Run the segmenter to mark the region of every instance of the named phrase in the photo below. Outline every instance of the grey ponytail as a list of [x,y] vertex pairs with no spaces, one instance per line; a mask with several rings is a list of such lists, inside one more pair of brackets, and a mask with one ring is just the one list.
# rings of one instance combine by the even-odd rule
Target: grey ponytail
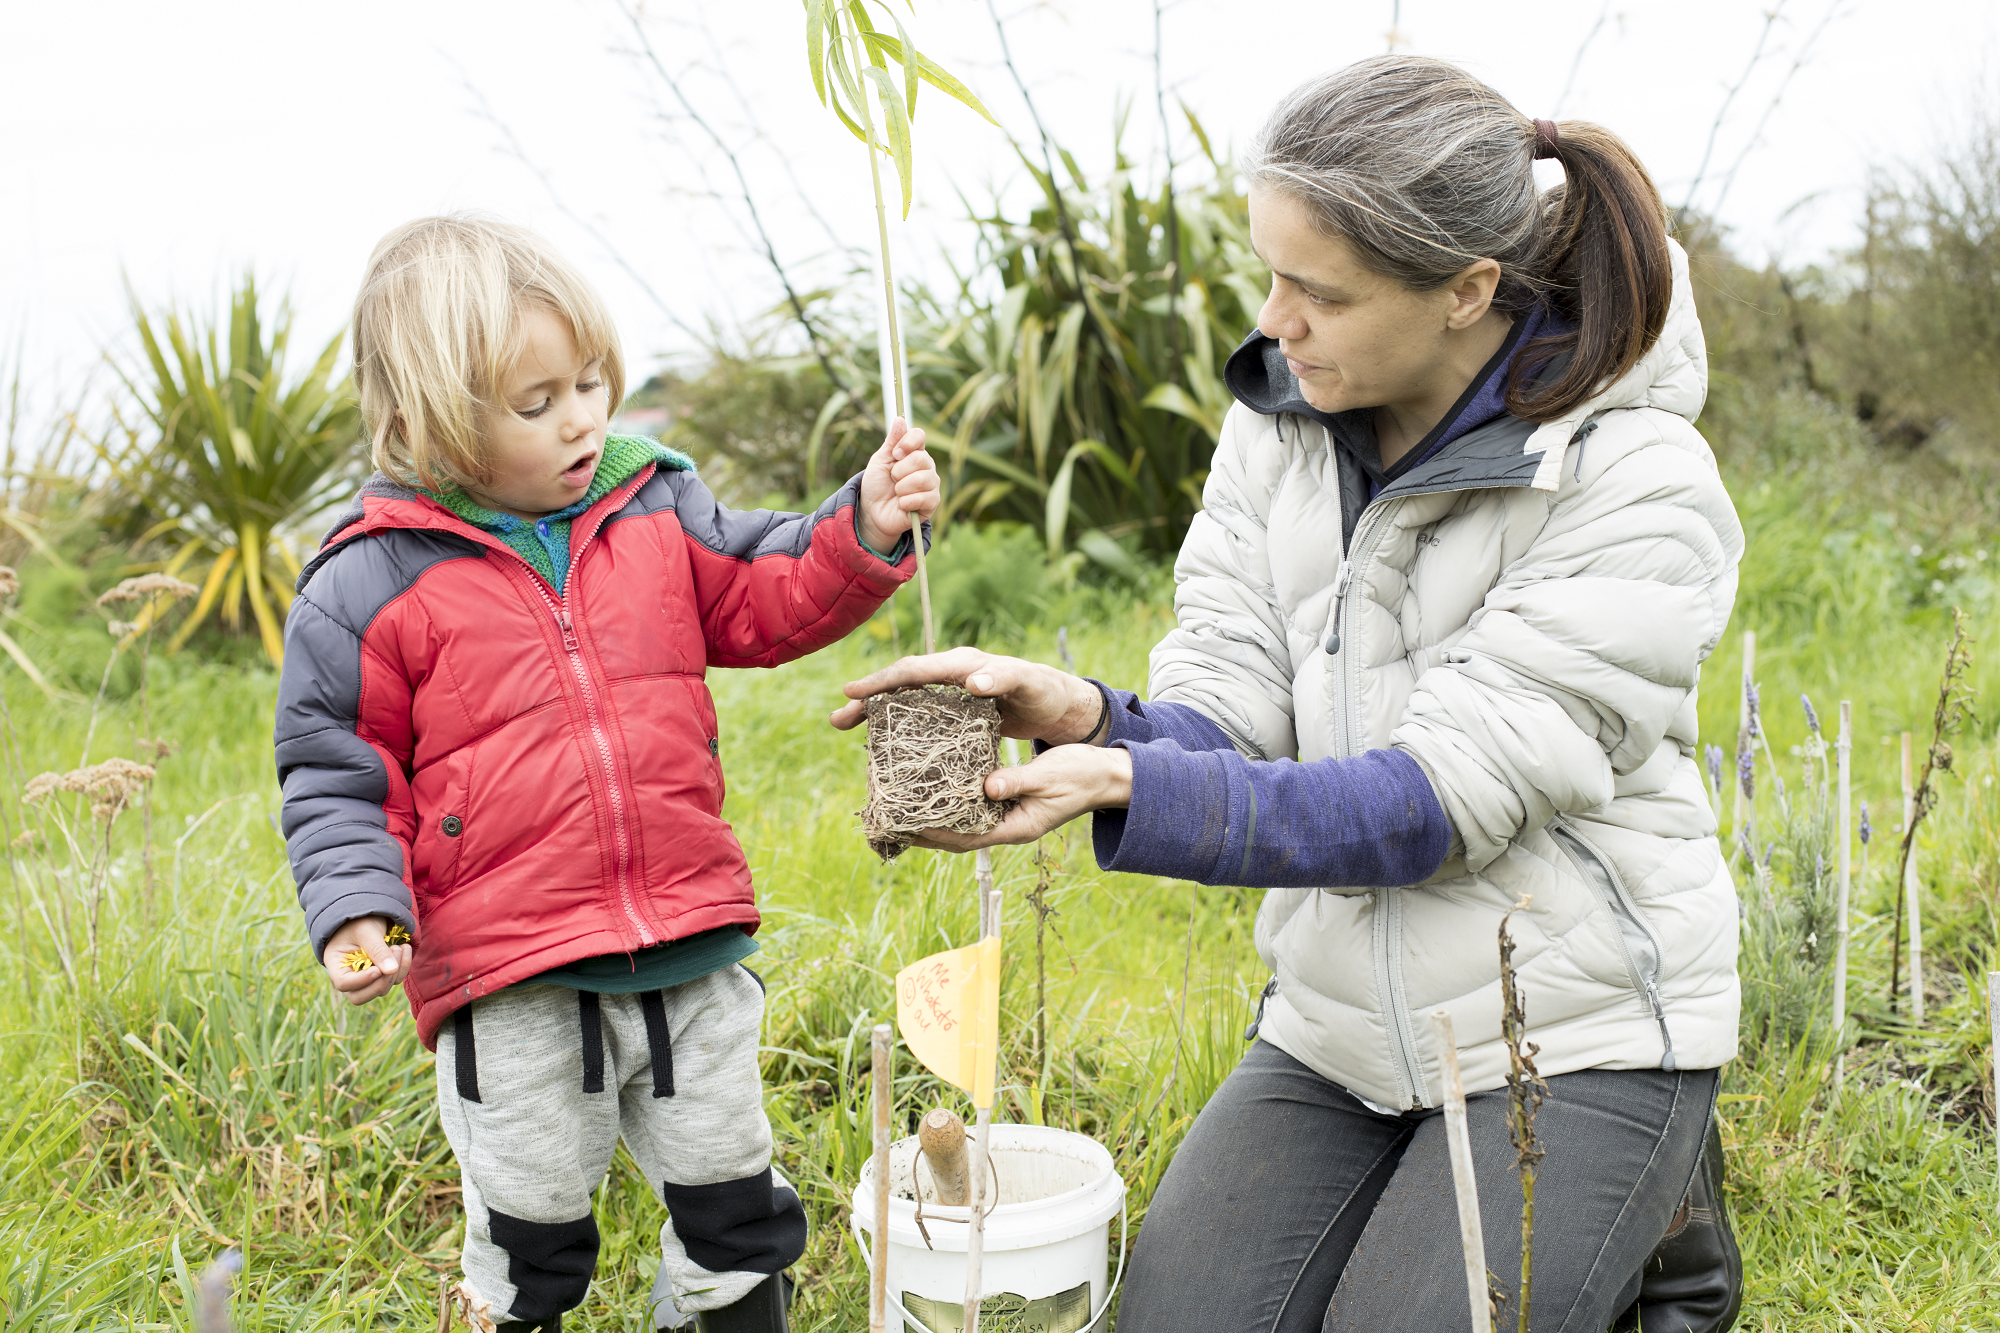
[[[1361,61],[1299,87],[1280,103],[1254,141],[1245,170],[1252,183],[1281,191],[1308,206],[1322,230],[1347,241],[1367,266],[1415,291],[1436,290],[1478,259],[1493,259],[1502,270],[1494,306],[1517,318],[1544,302],[1575,327],[1568,334],[1535,340],[1520,356],[1508,393],[1508,409],[1527,420],[1554,420],[1633,366],[1658,337],[1672,296],[1665,209],[1643,165],[1614,134],[1585,122],[1562,122],[1555,153],[1568,182],[1543,194],[1533,181],[1536,125],[1481,80],[1442,60],[1391,54]],[[1566,356],[1565,367],[1544,383],[1535,372]]]

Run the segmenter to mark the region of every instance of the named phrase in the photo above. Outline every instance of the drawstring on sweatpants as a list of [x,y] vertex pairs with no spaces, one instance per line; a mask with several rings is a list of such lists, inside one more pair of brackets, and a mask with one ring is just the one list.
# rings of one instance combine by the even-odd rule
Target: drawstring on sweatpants
[[454,1011],[454,1056],[455,1076],[458,1095],[464,1100],[476,1103],[481,1102],[478,1080],[472,1007],[469,1003]]
[[653,1081],[652,1096],[657,1099],[675,1096],[672,1060],[671,1038],[665,1008],[663,991],[643,992],[640,997],[652,1067]]
[[582,1091],[587,1094],[604,1092],[604,1059],[600,995],[594,991],[578,990],[583,1074]]

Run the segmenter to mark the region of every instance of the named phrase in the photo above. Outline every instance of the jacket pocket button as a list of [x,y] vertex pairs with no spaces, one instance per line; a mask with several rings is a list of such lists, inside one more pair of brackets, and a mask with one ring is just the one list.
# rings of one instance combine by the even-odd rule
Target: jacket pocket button
[[441,822],[441,830],[448,837],[457,838],[462,832],[463,824],[460,818],[456,816],[445,816]]
[[708,748],[712,757],[719,757],[719,737],[711,737],[708,741]]

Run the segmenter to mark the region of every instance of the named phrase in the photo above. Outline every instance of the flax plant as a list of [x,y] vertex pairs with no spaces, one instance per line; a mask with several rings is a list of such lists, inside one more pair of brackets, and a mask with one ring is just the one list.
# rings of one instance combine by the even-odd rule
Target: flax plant
[[[231,629],[242,625],[246,607],[272,663],[283,660],[282,624],[300,568],[280,530],[326,506],[347,483],[360,439],[358,407],[349,385],[334,376],[343,334],[329,339],[303,374],[287,373],[293,314],[283,301],[267,319],[254,277],[247,274],[231,295],[226,319],[198,330],[178,311],[150,314],[132,297],[132,314],[143,352],[141,364],[119,367],[122,381],[141,409],[142,422],[118,421],[126,442],[101,452],[118,485],[139,498],[154,521],[141,541],[164,540],[175,549],[158,570],[199,584],[199,598],[167,646],[175,651],[218,610]],[[141,628],[151,624],[151,607],[138,617]]]
[[994,206],[978,216],[977,260],[938,319],[913,371],[926,384],[933,371],[949,392],[932,417],[950,430],[953,515],[1028,522],[1042,533],[1052,559],[1074,546],[1091,559],[1124,573],[1134,548],[1156,557],[1172,555],[1201,503],[1201,490],[1231,397],[1221,377],[1225,360],[1254,323],[1269,274],[1249,246],[1246,199],[1233,167],[1192,113],[1185,116],[1211,171],[1205,184],[1141,193],[1136,166],[1115,147],[1109,174],[1089,181],[1071,155],[1056,149],[1066,182],[1020,153],[1041,194],[1024,218]]

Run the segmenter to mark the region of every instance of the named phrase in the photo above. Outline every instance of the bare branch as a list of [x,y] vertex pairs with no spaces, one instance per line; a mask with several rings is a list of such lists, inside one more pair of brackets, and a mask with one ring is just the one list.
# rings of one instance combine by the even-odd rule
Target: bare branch
[[1785,0],[1777,0],[1773,7],[1765,12],[1765,20],[1749,60],[1735,82],[1730,85],[1711,125],[1702,157],[1685,196],[1685,201],[1676,216],[1677,223],[1683,222],[1692,210],[1695,196],[1706,176],[1718,136],[1732,104],[1761,62],[1769,38],[1783,11]]
[[1710,213],[1712,217],[1718,215],[1741,166],[1760,141],[1765,128],[1780,104],[1790,82],[1809,61],[1813,47],[1834,19],[1840,15],[1841,0],[1833,0],[1820,21],[1803,42],[1748,139],[1726,174]]
[[812,320],[769,236],[737,153],[704,118],[656,54],[636,8],[625,0],[612,0],[631,26],[646,60],[697,127],[705,133],[728,162],[738,182],[740,194],[767,261],[778,278],[794,317],[806,334],[815,357],[834,389],[847,393],[851,402],[869,421],[872,429],[882,429],[881,423],[835,368],[820,332]]
[[599,228],[571,208],[549,178],[547,173],[529,156],[510,126],[498,116],[482,92],[461,70],[461,85],[478,102],[479,114],[504,140],[511,155],[541,183],[551,202],[561,215],[588,234],[646,295],[660,312],[675,326],[699,343],[705,342],[703,335],[687,323],[663,300],[646,279]]
[[1559,119],[1562,109],[1573,89],[1586,53],[1610,17],[1612,0],[1606,0],[1596,20],[1577,48],[1564,85],[1549,114],[1551,119]]

